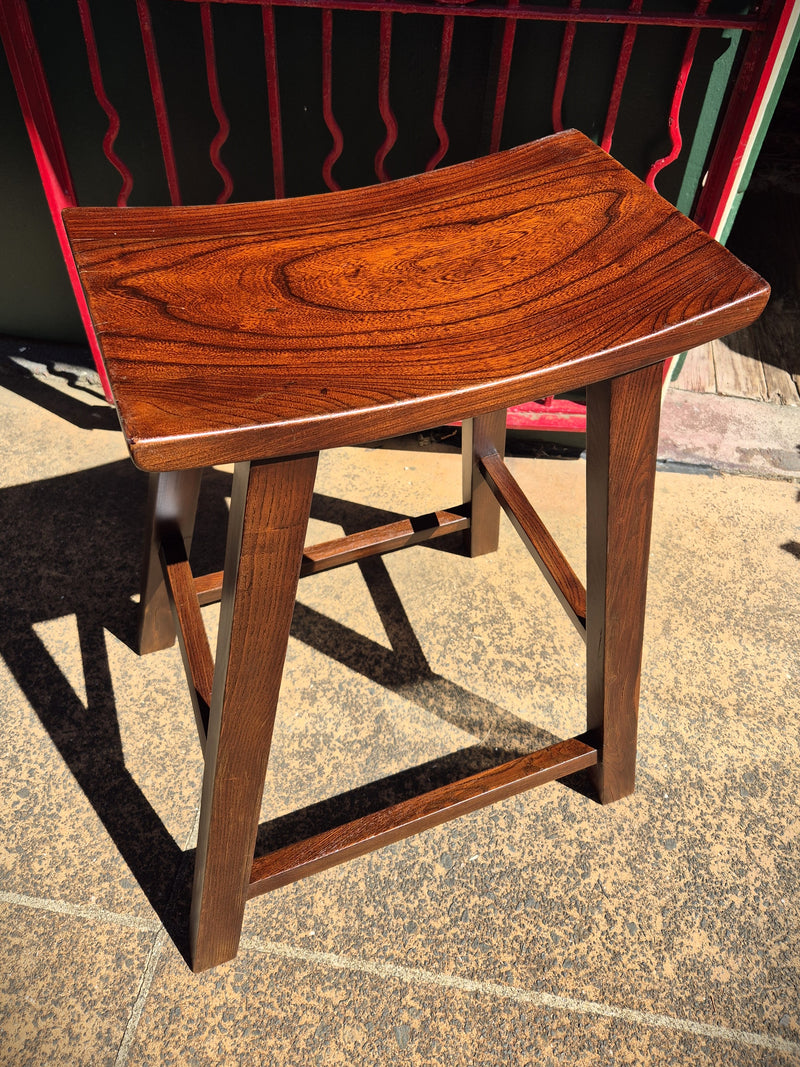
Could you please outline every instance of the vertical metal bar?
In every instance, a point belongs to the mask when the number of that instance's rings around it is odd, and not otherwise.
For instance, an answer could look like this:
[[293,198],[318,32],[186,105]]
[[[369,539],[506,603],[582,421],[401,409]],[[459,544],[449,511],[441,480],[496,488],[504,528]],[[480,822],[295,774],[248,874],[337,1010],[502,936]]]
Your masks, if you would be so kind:
[[[655,179],[662,170],[677,159],[682,147],[682,136],[680,128],[680,111],[687,82],[693,63],[696,47],[701,28],[695,27],[690,32],[684,52],[681,65],[672,100],[668,122],[672,147],[669,153],[652,164],[645,181],[651,188],[655,189]],[[705,15],[711,0],[700,0],[694,14],[699,18]]]
[[102,357],[61,215],[63,208],[76,205],[77,201],[49,90],[26,6],[23,0],[10,0],[0,4],[0,32],[23,117],[66,268],[93,357],[107,401],[113,400]]
[[[625,30],[618,60],[603,133],[601,141],[601,146],[604,151],[609,152],[618,115],[623,90],[637,31],[636,25],[627,25]],[[642,0],[632,0],[629,8],[630,12],[636,14],[642,10]]]
[[[559,58],[556,80],[552,104],[552,120],[554,132],[561,132],[564,128],[562,111],[563,109],[563,100],[577,23],[568,21],[565,26]],[[570,0],[570,11],[580,10],[581,0]]]
[[449,136],[443,118],[443,111],[448,81],[454,24],[454,16],[450,15],[444,17],[438,74],[433,113],[433,123],[439,139],[438,148],[428,162],[426,166],[426,171],[433,170],[444,157],[449,147]]
[[227,202],[233,190],[233,183],[230,173],[221,160],[220,151],[228,136],[230,129],[230,124],[223,106],[218,82],[211,11],[209,2],[203,2],[201,6],[201,18],[208,88],[213,111],[218,123],[218,131],[212,141],[209,151],[211,162],[223,180],[223,189],[216,201],[219,204]]
[[265,54],[265,65],[267,82],[274,193],[276,199],[285,197],[284,161],[278,73],[273,4],[269,3],[262,8],[262,18]]
[[[510,71],[516,28],[516,16],[509,16],[504,21],[504,27],[495,97],[490,144],[490,153],[499,151],[504,119]],[[519,0],[509,0],[508,9],[519,7]]]
[[176,206],[182,203],[179,186],[177,169],[164,92],[149,7],[147,0],[136,0],[141,33],[152,97],[171,203]]
[[389,91],[390,79],[392,16],[391,12],[382,12],[380,18],[379,79],[379,109],[386,131],[386,136],[375,157],[375,173],[381,182],[389,181],[389,176],[385,168],[385,160],[396,141],[398,128],[394,114],[391,108]]
[[55,183],[52,193],[58,196],[61,202],[60,206],[77,205],[77,200],[40,55],[33,31],[27,6],[24,0],[11,0],[0,5],[0,31],[17,95],[41,174],[42,162],[46,162],[50,176]]
[[754,149],[758,146],[759,132],[778,77],[793,50],[800,18],[800,6],[796,3],[784,3],[779,0],[773,0],[760,10],[767,21],[764,29],[752,35],[741,65],[693,216],[695,221],[718,240],[725,240],[735,212],[737,196],[746,177]]
[[112,105],[104,89],[98,54],[89,7],[88,0],[78,0],[78,9],[87,52],[88,63],[95,97],[108,118],[108,127],[102,143],[105,156],[120,175],[123,183],[117,198],[117,206],[126,206],[133,185],[133,178],[131,172],[119,158],[113,149],[120,127],[120,122],[118,114]]
[[332,138],[332,147],[323,164],[323,178],[329,190],[334,191],[341,188],[332,175],[332,169],[341,154],[343,146],[343,135],[333,113],[332,100],[332,45],[333,11],[325,8],[322,13],[322,76],[323,112],[324,120]]

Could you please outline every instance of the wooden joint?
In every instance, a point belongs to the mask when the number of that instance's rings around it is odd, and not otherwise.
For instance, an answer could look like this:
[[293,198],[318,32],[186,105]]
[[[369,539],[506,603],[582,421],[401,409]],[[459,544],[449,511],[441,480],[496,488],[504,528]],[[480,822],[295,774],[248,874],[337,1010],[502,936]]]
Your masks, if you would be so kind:
[[586,590],[498,452],[493,451],[479,457],[479,468],[483,477],[542,572],[568,616],[581,634],[585,637],[586,625]]
[[194,582],[195,592],[200,606],[205,606],[212,603],[216,603],[220,601],[222,595],[223,571],[219,571],[212,573],[194,577]]
[[387,553],[467,529],[470,524],[469,505],[460,505],[447,511],[439,511],[418,517],[402,519],[396,522],[322,543],[305,549],[301,566],[301,576],[320,572],[373,556]]
[[[346,565],[369,557],[383,554],[468,529],[470,525],[469,504],[464,504],[453,508],[399,521],[304,548],[300,577]],[[222,571],[194,578],[195,591],[201,605],[216,602],[221,598],[223,575]]]
[[176,627],[179,644],[189,686],[201,747],[205,753],[214,669],[214,663],[200,609],[200,602],[196,593],[195,582],[186,553],[183,539],[178,532],[167,531],[162,538],[159,551],[167,591]]
[[247,899],[295,881],[490,804],[597,764],[597,750],[578,738],[573,738],[467,777],[357,819],[302,841],[283,847],[253,862]]

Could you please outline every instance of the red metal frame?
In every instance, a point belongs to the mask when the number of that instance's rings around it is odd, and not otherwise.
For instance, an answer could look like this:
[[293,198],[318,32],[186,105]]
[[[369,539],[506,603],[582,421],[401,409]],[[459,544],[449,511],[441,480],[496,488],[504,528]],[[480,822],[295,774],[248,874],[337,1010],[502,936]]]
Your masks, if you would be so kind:
[[[670,143],[669,153],[652,162],[646,180],[655,188],[656,177],[680,155],[683,143],[680,122],[681,108],[701,29],[726,28],[748,31],[750,39],[709,165],[694,217],[712,233],[716,233],[746,141],[750,135],[791,4],[765,0],[752,13],[730,17],[709,15],[710,0],[698,0],[693,12],[643,11],[643,0],[630,0],[626,10],[584,7],[581,0],[573,0],[561,7],[520,0],[494,4],[454,0],[212,0],[218,6],[240,4],[261,7],[274,196],[286,195],[275,8],[310,7],[322,10],[322,113],[332,145],[320,168],[328,189],[340,188],[333,170],[344,149],[344,137],[333,107],[334,12],[339,11],[378,13],[378,109],[386,132],[373,160],[378,181],[389,180],[386,159],[398,139],[398,123],[391,101],[392,22],[397,14],[425,14],[437,17],[443,26],[431,120],[439,143],[425,166],[429,171],[443,161],[451,141],[445,118],[455,21],[459,17],[501,20],[502,28],[492,92],[489,150],[499,150],[504,126],[517,25],[522,21],[550,21],[564,25],[551,106],[553,129],[563,129],[562,107],[573,56],[573,46],[578,24],[616,24],[624,27],[601,139],[602,147],[610,151],[639,26],[681,27],[689,31],[666,122]],[[56,117],[25,0],[1,0],[0,31],[55,227],[98,370],[108,395],[107,379],[61,221],[61,209],[77,202]],[[155,119],[171,203],[182,203],[178,170],[160,64],[148,0],[135,0]],[[234,180],[220,154],[231,130],[219,83],[211,0],[182,0],[199,7],[209,101],[218,126],[207,153],[223,184],[217,202],[226,202],[234,191]],[[126,204],[133,185],[133,174],[114,149],[121,119],[106,92],[88,0],[75,0],[85,43],[87,63],[94,94],[108,121],[102,151],[123,180],[116,202]],[[511,412],[508,425],[578,433],[585,429],[584,407],[571,401],[551,398]]]
[[[683,143],[680,127],[680,112],[700,33],[699,26],[690,30],[673,96],[668,120],[672,145],[670,152],[665,156],[654,162],[646,178],[647,183],[655,190],[655,178],[663,169],[678,158]],[[705,16],[711,0],[700,0],[696,11],[699,18]]]
[[695,221],[714,237],[719,237],[725,224],[731,198],[740,177],[740,167],[753,135],[755,124],[769,86],[770,79],[777,63],[796,7],[796,0],[786,0],[782,3],[773,3],[765,13],[761,24],[752,35],[737,78],[708,169],[708,173],[693,214]]
[[152,97],[171,202],[175,206],[182,204],[176,162],[160,68],[157,56],[155,39],[147,0],[136,0],[137,10]]
[[41,61],[34,37],[26,5],[20,0],[10,0],[0,4],[0,31],[29,137],[60,246],[83,324],[106,397],[111,400],[109,383],[83,291],[73,259],[61,215],[62,209],[77,203],[74,188]]
[[433,112],[433,125],[439,139],[439,143],[436,151],[426,165],[426,171],[432,170],[439,164],[446,154],[449,147],[449,136],[444,121],[444,101],[448,82],[453,39],[454,19],[453,15],[446,15],[443,21],[442,38]]
[[[624,85],[637,32],[637,26],[633,24],[627,24],[622,42],[602,137],[600,144],[604,151],[610,152],[614,132],[621,102]],[[632,0],[629,9],[630,15],[637,15],[641,12],[643,0]]]

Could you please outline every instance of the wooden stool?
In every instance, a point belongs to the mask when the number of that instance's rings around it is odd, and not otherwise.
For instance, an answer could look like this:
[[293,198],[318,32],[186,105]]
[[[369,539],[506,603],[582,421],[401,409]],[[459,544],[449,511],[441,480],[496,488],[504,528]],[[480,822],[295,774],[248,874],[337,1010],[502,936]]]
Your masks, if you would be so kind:
[[[146,653],[180,640],[206,760],[191,921],[193,968],[199,971],[235,957],[248,898],[533,786],[595,764],[600,800],[608,803],[633,791],[642,638],[663,359],[752,322],[767,301],[768,285],[578,132],[570,131],[490,157],[376,187],[293,200],[214,207],[66,210],[64,218],[101,345],[131,456],[142,469],[159,473],[152,483],[149,544],[143,580],[141,650]],[[588,644],[588,732],[253,860],[263,787],[298,577],[461,529],[473,556],[495,550],[502,506]],[[318,451],[424,430],[464,420],[466,505],[304,549]],[[586,386],[588,390],[586,592],[504,464],[505,405]],[[235,469],[224,574],[194,578],[187,562],[201,467],[233,462]],[[199,607],[222,597],[215,670]]]

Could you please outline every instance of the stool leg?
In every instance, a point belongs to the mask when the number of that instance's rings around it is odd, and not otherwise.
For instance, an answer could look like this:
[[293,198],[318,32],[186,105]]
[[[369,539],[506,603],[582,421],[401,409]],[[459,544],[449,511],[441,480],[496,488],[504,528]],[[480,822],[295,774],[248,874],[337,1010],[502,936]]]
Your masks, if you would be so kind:
[[478,459],[492,453],[504,456],[506,428],[506,409],[464,420],[462,427],[462,470],[464,503],[471,502],[471,520],[469,529],[465,532],[465,551],[473,557],[497,551],[499,539],[500,505],[479,470]]
[[601,757],[595,772],[601,803],[610,803],[634,791],[640,675],[651,521],[663,367],[659,364],[588,387],[587,395],[587,726],[595,735]]
[[185,541],[187,557],[190,550],[202,473],[200,468],[151,475],[147,503],[144,552],[141,577],[138,648],[141,655],[167,648],[174,644],[176,633],[159,557],[159,549],[165,528],[178,529]]
[[263,788],[318,459],[316,454],[286,460],[236,464],[227,545],[215,673],[210,714],[190,926],[193,970],[200,971],[236,957],[255,846]]

